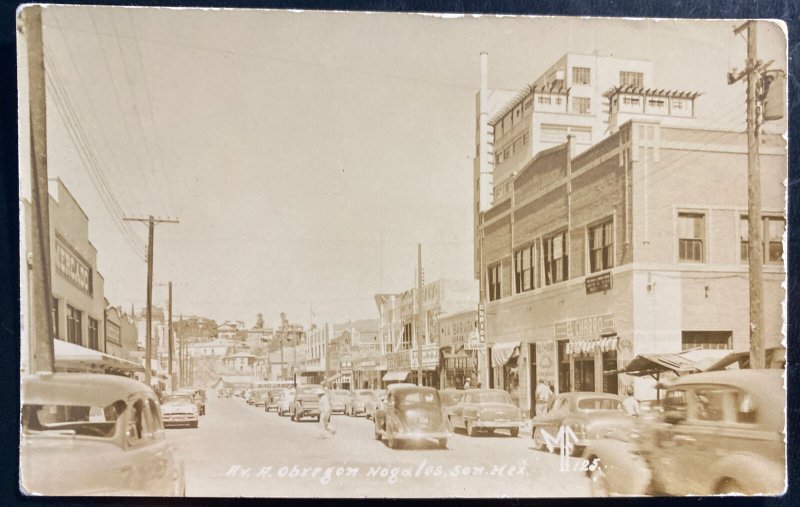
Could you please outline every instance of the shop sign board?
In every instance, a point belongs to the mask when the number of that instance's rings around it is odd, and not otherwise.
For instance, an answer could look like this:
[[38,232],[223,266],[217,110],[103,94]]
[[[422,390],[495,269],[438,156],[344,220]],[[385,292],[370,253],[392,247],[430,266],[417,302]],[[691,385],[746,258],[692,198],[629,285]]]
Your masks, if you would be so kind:
[[[434,369],[438,366],[439,358],[439,350],[438,345],[434,344],[429,345],[423,345],[422,350],[422,367],[425,369]],[[409,351],[410,355],[410,366],[412,370],[417,369],[419,364],[418,358],[419,354],[418,350],[415,348]]]
[[590,337],[598,337],[602,335],[613,334],[615,331],[614,314],[603,314],[556,322],[554,327],[556,339],[570,339]]
[[56,261],[56,267],[57,271],[73,284],[89,294],[92,294],[92,269],[87,263],[80,259],[66,246],[57,240],[55,245]]
[[537,380],[543,380],[550,381],[553,386],[556,382],[556,363],[557,363],[555,342],[551,341],[545,342],[536,342],[536,374]]
[[386,354],[386,366],[388,370],[406,370],[410,369],[410,358],[408,350],[402,350],[394,352]]
[[469,339],[465,342],[464,349],[467,350],[475,350],[486,351],[485,335],[483,340],[480,339],[479,331],[475,330],[469,335]]
[[604,292],[611,289],[613,285],[611,272],[607,272],[591,277],[586,277],[585,282],[585,286],[586,294],[591,294],[600,292]]
[[106,321],[105,329],[106,337],[106,341],[119,345],[121,345],[120,331],[120,327],[116,324],[110,321]]

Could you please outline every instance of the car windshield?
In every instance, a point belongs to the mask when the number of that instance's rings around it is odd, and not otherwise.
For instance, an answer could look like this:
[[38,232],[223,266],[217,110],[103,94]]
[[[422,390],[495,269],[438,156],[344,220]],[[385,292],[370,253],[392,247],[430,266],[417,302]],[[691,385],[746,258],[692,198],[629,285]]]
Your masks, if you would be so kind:
[[621,402],[619,400],[610,398],[583,398],[578,401],[577,406],[578,410],[623,410]]
[[421,404],[434,404],[438,402],[438,396],[433,392],[411,392],[397,395],[399,400],[400,404],[404,405]]
[[125,410],[127,406],[126,402],[119,400],[105,407],[97,406],[58,405],[22,405],[22,431],[26,434],[35,434],[39,433],[90,436],[94,437],[109,438],[115,434],[117,422],[120,416]]
[[162,401],[162,405],[180,403],[185,403],[192,404],[193,402],[191,397],[187,395],[166,395]]
[[465,400],[466,403],[484,404],[491,403],[512,403],[509,393],[502,391],[495,392],[470,393]]
[[299,388],[297,394],[300,395],[318,395],[322,393],[323,389],[319,386],[304,386]]

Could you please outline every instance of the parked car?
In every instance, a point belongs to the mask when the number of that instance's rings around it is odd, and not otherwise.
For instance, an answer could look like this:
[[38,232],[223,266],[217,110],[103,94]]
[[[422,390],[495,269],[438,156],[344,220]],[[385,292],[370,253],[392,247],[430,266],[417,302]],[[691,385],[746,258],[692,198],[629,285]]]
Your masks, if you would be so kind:
[[233,389],[223,388],[217,391],[218,395],[218,398],[230,398],[233,393]]
[[349,399],[350,395],[349,391],[341,389],[335,389],[330,391],[330,401],[333,414],[338,413],[344,414],[346,409],[347,401]]
[[487,431],[491,433],[496,429],[508,430],[512,437],[517,437],[520,427],[524,424],[520,409],[514,405],[508,392],[500,389],[472,389],[465,392],[460,402],[446,410],[452,429],[463,428],[468,436],[475,436],[478,431]]
[[278,402],[277,411],[279,416],[283,416],[290,413],[292,407],[294,402],[295,388],[283,390],[281,394]]
[[296,389],[293,403],[290,414],[293,421],[298,422],[307,417],[315,417],[318,422],[320,419],[320,413],[319,398],[323,391],[322,386],[317,384],[308,384],[304,385],[299,385]]
[[785,490],[785,471],[784,412],[786,400],[781,369],[754,370],[743,369],[699,373],[680,377],[666,384],[662,411],[651,419],[644,418],[627,438],[618,435],[592,443],[584,451],[585,458],[598,458],[599,465],[591,475],[596,494],[642,494],[651,492],[674,495],[702,495],[735,493],[777,495]]
[[449,389],[440,390],[439,394],[443,408],[448,418],[452,410],[463,398],[466,391],[453,388],[447,388]]
[[263,388],[261,389],[254,389],[251,393],[252,402],[248,402],[252,405],[257,407],[261,406],[265,406],[267,395],[268,397],[268,390]]
[[386,439],[390,448],[397,448],[401,442],[432,440],[436,441],[440,449],[446,449],[448,439],[451,435],[441,404],[438,393],[434,388],[417,386],[409,384],[394,384],[388,388],[386,401],[376,410],[374,422],[374,436],[376,440]]
[[349,399],[346,404],[346,415],[352,416],[367,415],[367,406],[370,402],[374,403],[373,392],[367,389],[359,389],[351,392]]
[[182,496],[185,492],[185,477],[183,463],[165,437],[158,401],[153,391],[141,382],[116,375],[70,373],[23,377],[21,393],[20,485],[28,494],[67,496],[100,495],[127,496]]
[[187,425],[193,428],[197,428],[199,421],[199,410],[195,401],[189,394],[177,392],[163,396],[161,404],[161,412],[164,426],[180,426]]
[[[554,446],[561,445],[554,441],[560,430],[569,428],[575,437],[567,442],[571,454],[580,455],[586,445],[594,439],[604,436],[613,428],[629,425],[631,417],[623,408],[621,398],[615,394],[591,392],[571,392],[559,394],[553,399],[547,412],[533,418],[532,422],[533,426],[532,437],[534,441],[534,448],[552,450]],[[548,441],[547,435],[553,438]]]
[[386,389],[380,389],[378,390],[372,390],[373,395],[371,399],[367,401],[365,405],[366,411],[366,415],[367,419],[374,420],[375,414],[381,404],[385,402],[386,396]]
[[282,388],[272,388],[267,390],[267,396],[265,400],[265,412],[268,412],[273,409],[277,411],[280,397],[281,393],[286,389]]

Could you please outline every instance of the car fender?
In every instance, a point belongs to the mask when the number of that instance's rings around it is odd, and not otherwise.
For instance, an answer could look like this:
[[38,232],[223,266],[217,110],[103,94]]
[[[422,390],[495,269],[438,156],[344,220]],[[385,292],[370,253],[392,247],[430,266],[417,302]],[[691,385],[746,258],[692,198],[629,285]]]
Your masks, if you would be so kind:
[[717,493],[720,483],[726,478],[733,479],[743,486],[748,494],[780,494],[786,490],[786,478],[785,469],[782,464],[753,453],[733,453],[726,456],[712,464],[707,475],[708,480],[703,491],[712,494]]
[[646,460],[635,451],[635,447],[631,443],[609,438],[604,438],[590,442],[583,451],[582,458],[588,461],[589,466],[593,465],[602,466],[606,476],[609,492],[613,494],[637,496],[646,494],[652,478],[652,472]]

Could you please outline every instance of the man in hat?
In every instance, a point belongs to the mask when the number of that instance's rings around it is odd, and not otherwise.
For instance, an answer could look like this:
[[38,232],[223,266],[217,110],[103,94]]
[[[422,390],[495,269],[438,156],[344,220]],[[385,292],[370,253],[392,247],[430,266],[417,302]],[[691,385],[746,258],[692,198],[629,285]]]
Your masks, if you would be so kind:
[[322,392],[321,392],[319,401],[320,411],[320,420],[322,427],[322,436],[325,437],[336,433],[335,432],[330,425],[330,421],[332,410],[329,393],[328,384],[324,382]]

